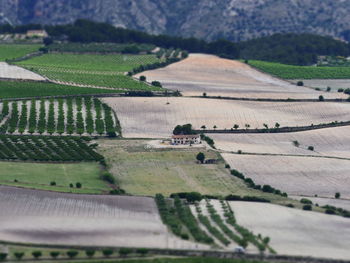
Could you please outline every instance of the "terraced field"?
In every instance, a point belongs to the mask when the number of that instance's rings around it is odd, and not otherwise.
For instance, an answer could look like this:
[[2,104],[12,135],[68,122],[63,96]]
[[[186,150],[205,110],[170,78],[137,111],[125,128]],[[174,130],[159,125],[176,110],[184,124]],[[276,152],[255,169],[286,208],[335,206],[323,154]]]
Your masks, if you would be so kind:
[[[210,137],[214,139],[216,147],[219,149],[227,151],[236,152],[240,150],[246,153],[259,153],[278,154],[327,156],[346,158],[350,158],[350,154],[349,150],[350,144],[350,127],[345,127],[329,128],[325,129],[293,133],[265,134],[210,134]],[[314,146],[314,151],[307,150],[309,146]]]
[[350,193],[349,189],[350,179],[349,175],[350,171],[350,161],[346,160],[306,157],[293,157],[279,156],[257,155],[222,154],[223,157],[232,168],[242,172],[245,176],[253,179],[256,184],[263,185],[270,185],[278,189],[291,195],[300,196],[304,195],[309,196],[317,196],[330,198],[334,197],[335,193],[340,192],[344,198],[350,198]]
[[172,235],[162,223],[154,200],[150,198],[125,196],[103,196],[63,194],[50,192],[27,190],[0,186],[0,218],[2,223],[0,227],[0,240],[4,240],[23,243],[92,246],[135,247],[194,249],[206,247],[181,240]]
[[350,247],[350,241],[348,237],[350,234],[350,219],[307,211],[308,212],[295,209],[269,204],[240,202],[230,202],[230,205],[234,212],[238,223],[250,229],[254,232],[269,236],[271,239],[271,245],[279,254],[296,255],[311,256],[325,258],[342,259],[347,260],[350,256],[349,245]]
[[115,133],[118,129],[119,123],[110,107],[101,103],[99,99],[83,98],[70,98],[66,99],[60,99],[20,101],[6,101],[0,104],[1,111],[0,120],[0,131],[9,134],[56,134],[103,135]]
[[103,100],[115,110],[121,123],[124,137],[151,138],[160,138],[169,137],[173,129],[176,125],[190,123],[198,130],[204,125],[210,130],[215,126],[219,129],[231,129],[236,124],[243,128],[247,123],[252,128],[264,128],[264,124],[274,128],[276,121],[282,126],[299,126],[323,123],[327,123],[335,121],[349,121],[350,111],[350,104],[342,103],[320,103],[320,104],[300,102],[250,102],[226,100],[218,100],[194,98],[157,98],[104,98]]
[[241,62],[232,60],[224,59],[215,56],[202,54],[191,54],[187,59],[164,68],[143,72],[137,75],[138,77],[142,75],[146,76],[148,80],[159,80],[165,88],[181,91],[185,96],[200,96],[205,92],[209,96],[227,96],[243,98],[255,98],[286,99],[290,98],[297,99],[304,99],[302,98],[317,99],[321,94],[326,98],[344,97],[343,94],[319,92],[309,88],[296,86],[284,81],[280,80],[258,71]]

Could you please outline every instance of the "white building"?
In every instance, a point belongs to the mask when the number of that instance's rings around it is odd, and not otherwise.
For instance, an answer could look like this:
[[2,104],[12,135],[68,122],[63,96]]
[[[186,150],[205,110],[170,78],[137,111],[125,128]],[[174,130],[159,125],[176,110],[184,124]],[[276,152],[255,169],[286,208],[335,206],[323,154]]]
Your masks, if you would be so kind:
[[46,31],[44,30],[28,30],[26,34],[27,37],[39,37],[43,38],[48,37],[48,35]]
[[201,142],[201,140],[200,135],[173,135],[171,141],[172,145],[183,145],[200,144]]

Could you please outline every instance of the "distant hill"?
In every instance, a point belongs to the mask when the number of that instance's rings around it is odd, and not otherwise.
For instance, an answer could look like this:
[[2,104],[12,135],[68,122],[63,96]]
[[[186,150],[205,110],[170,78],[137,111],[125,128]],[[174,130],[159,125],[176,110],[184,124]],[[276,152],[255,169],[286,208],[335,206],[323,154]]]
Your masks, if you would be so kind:
[[90,19],[101,22],[107,22],[116,26],[140,30],[155,34],[163,33],[172,35],[191,36],[208,40],[223,38],[235,41],[245,40],[270,35],[276,33],[292,32],[297,33],[312,33],[350,39],[350,0],[205,0],[73,0],[0,0],[0,23],[9,22],[13,24],[43,23],[48,24],[62,24],[71,23],[79,18]]

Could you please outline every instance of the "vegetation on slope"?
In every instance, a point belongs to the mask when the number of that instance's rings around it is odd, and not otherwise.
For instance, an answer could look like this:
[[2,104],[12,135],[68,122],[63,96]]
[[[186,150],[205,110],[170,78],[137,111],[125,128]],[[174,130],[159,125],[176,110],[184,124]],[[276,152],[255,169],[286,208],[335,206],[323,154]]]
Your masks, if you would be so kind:
[[10,60],[13,59],[25,56],[27,54],[32,53],[39,50],[39,49],[41,45],[21,44],[0,44],[0,61]]

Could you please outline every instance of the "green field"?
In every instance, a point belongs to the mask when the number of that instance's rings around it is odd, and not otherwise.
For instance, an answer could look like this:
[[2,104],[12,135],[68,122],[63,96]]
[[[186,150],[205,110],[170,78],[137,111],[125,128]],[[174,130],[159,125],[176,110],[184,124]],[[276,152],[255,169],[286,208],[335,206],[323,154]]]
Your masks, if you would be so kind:
[[125,92],[121,90],[117,90],[101,89],[93,88],[79,87],[64,85],[60,85],[51,83],[39,82],[4,81],[0,81],[0,99],[17,98],[37,97],[44,96],[52,96],[75,95],[102,94],[113,94],[123,92]]
[[42,46],[40,45],[20,44],[0,44],[0,61],[4,61],[8,59],[13,59],[25,56],[27,54],[32,53],[39,50],[38,49]]
[[[100,166],[96,163],[59,164],[30,163],[12,162],[0,162],[0,184],[48,190],[64,192],[83,193],[102,193],[109,190],[107,184],[102,181],[99,177],[100,171]],[[82,189],[75,188],[70,188],[69,184],[71,183],[75,185],[78,182],[82,183]],[[56,182],[56,186],[49,186],[52,181]]]
[[154,55],[120,55],[116,54],[110,55],[84,54],[45,54],[45,55],[33,58],[17,63],[19,65],[40,68],[48,68],[52,69],[56,68],[61,69],[79,70],[90,71],[117,72],[127,72],[138,66],[147,64],[151,64],[160,60]]
[[327,67],[321,66],[323,67],[311,66],[296,66],[277,63],[249,60],[249,65],[250,65],[260,70],[283,79],[350,79],[350,67]]

